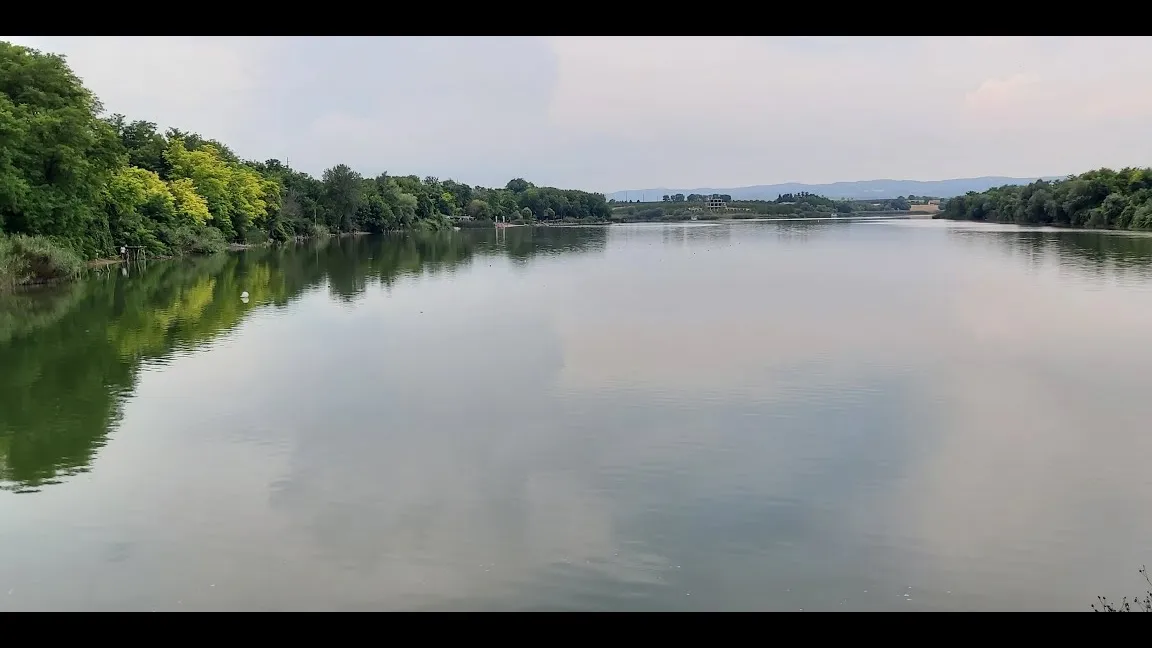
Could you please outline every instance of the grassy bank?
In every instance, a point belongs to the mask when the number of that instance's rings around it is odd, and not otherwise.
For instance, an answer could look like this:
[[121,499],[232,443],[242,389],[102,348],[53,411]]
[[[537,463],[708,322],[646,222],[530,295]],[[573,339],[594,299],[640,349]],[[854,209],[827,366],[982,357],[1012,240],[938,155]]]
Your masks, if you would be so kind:
[[45,237],[18,235],[5,236],[0,234],[0,290],[9,290],[17,286],[43,284],[72,279],[81,275],[88,266],[81,256],[69,248]]
[[[87,259],[65,244],[48,237],[0,234],[0,293],[24,286],[47,285],[80,278],[86,271],[121,264],[124,260],[118,257]],[[178,254],[148,256],[152,260],[162,260],[190,256],[204,256],[226,251],[236,251],[267,244],[266,242],[253,244],[232,243],[190,248]]]

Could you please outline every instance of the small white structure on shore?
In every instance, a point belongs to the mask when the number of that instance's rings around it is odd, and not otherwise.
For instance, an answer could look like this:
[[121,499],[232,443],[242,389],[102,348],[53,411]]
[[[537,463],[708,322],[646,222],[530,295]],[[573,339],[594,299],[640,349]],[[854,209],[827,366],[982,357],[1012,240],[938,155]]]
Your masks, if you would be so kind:
[[714,210],[725,210],[727,207],[726,202],[718,195],[714,194],[707,199],[706,204],[707,208]]

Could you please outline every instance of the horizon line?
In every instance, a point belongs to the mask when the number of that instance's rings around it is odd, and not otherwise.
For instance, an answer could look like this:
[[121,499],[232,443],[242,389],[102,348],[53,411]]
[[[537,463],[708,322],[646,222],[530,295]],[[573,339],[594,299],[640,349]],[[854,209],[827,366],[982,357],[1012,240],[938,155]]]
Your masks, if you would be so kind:
[[[845,180],[826,182],[783,181],[755,184],[726,186],[720,185],[699,185],[692,189],[740,189],[792,184],[814,186],[820,186],[869,182],[943,182],[963,180],[975,180],[987,178],[1003,178],[1017,180],[1055,178],[1064,178],[1074,174],[1048,174],[1050,175],[1028,176],[988,175],[946,178],[929,180],[885,178],[876,178],[861,180]],[[643,188],[623,189],[605,192],[607,194],[678,189],[685,190],[681,187],[649,187]]]

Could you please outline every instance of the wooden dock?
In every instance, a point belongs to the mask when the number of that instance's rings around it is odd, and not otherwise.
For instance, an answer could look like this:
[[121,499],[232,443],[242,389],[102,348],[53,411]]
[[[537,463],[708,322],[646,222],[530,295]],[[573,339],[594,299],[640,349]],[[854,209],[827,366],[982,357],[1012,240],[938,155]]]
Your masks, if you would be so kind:
[[135,263],[144,262],[146,259],[146,249],[142,246],[121,246],[120,251],[121,255],[126,262],[131,263]]

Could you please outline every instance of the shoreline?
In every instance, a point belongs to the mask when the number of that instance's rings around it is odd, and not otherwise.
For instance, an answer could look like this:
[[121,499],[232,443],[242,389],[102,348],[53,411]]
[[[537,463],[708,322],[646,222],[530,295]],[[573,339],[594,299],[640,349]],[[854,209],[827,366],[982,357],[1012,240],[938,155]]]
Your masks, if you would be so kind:
[[[124,264],[128,261],[121,257],[103,257],[86,261],[87,270],[94,270],[111,266]],[[238,252],[257,247],[261,247],[270,245],[270,243],[247,244],[229,243],[223,252]],[[206,256],[201,254],[189,254],[187,255],[159,255],[148,257],[145,261],[150,261],[155,260],[159,261]]]
[[1083,232],[1151,236],[1152,230],[1144,229],[1087,228],[1068,225],[1050,223],[1042,224],[1015,223],[961,218],[951,218],[933,215],[931,219],[959,223],[968,223],[1009,227],[1013,227],[1028,231],[1069,232]]
[[[580,222],[546,222],[518,223],[506,225],[502,228],[534,227],[575,227],[632,224],[699,222],[777,221],[796,220],[844,220],[853,218],[904,215],[911,217],[920,216],[930,216],[930,214],[902,212],[887,212],[837,215],[836,217],[811,215],[781,216],[758,215],[751,217],[705,218],[693,221],[689,218],[665,219],[603,220]],[[85,261],[86,270],[97,270],[108,267],[127,264],[127,260],[121,257],[104,257]],[[229,243],[223,252],[239,252],[261,247],[272,246],[273,241],[258,243]],[[372,232],[358,231],[333,234],[326,237],[297,237],[294,242],[303,242],[320,238],[337,238],[367,236]],[[208,256],[200,254],[186,255],[158,255],[146,258],[149,261],[161,261]],[[55,280],[17,284],[17,288],[25,288],[63,283],[75,279],[59,279]],[[473,224],[466,225],[454,225],[453,231],[481,230],[496,226],[492,224]],[[393,230],[382,234],[402,233],[408,230]]]
[[[0,282],[0,297],[11,292],[39,289],[62,285],[83,279],[91,272],[128,264],[127,258],[119,257],[101,257],[84,261],[82,271],[75,276],[33,280],[9,285]],[[218,252],[207,254],[159,255],[147,257],[145,261],[166,261],[206,257],[218,254],[241,252],[252,249],[276,245],[276,242],[270,240],[258,243],[228,243],[224,249]],[[300,243],[320,239],[354,237],[371,235],[371,232],[358,231],[318,236],[302,236],[291,239],[287,242]],[[403,233],[411,230],[390,230],[381,234]]]
[[[791,216],[779,216],[763,215],[707,218],[694,220],[690,218],[580,221],[572,222],[540,222],[510,224],[505,228],[572,227],[604,226],[638,224],[711,223],[757,222],[772,221],[837,221],[870,218],[902,217],[908,219],[926,219],[1010,226],[1014,224],[945,217],[938,213],[931,213],[908,211],[883,211],[834,215],[810,214]],[[126,264],[127,260],[120,257],[104,257],[85,261],[85,272],[77,276],[28,282],[11,286],[10,290],[32,290],[59,285],[81,279],[89,272]],[[1123,230],[1080,228],[1055,225],[1044,225],[1045,230],[1135,234],[1143,233],[1138,230]],[[251,249],[276,245],[271,241],[257,243],[229,243],[221,253],[242,252]],[[292,241],[300,243],[321,238],[338,238],[368,236],[371,232],[358,231],[320,236],[297,237]],[[456,223],[451,231],[457,232],[495,228],[495,223],[478,224],[474,221],[466,225]],[[209,256],[201,254],[153,256],[146,260],[162,261]],[[410,230],[396,230],[381,233],[385,235],[409,232]],[[1142,232],[1149,236],[1152,232]]]

